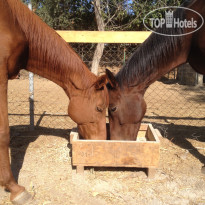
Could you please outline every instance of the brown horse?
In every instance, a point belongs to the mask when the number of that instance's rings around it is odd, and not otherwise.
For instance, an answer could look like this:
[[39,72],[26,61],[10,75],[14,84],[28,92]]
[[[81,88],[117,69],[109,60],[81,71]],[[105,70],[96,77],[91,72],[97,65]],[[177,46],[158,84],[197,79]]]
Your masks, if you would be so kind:
[[[165,26],[157,30],[158,33],[166,33],[172,35],[165,36],[154,33],[137,49],[124,66],[115,77],[109,70],[106,71],[111,83],[108,84],[109,92],[109,110],[110,132],[110,138],[113,140],[135,140],[143,117],[146,111],[146,104],[144,99],[144,95],[149,85],[174,68],[188,61],[195,71],[205,75],[205,24],[197,31],[188,35],[180,35],[193,30],[186,28],[180,28],[168,30]],[[205,17],[205,5],[204,0],[197,0],[193,1],[187,1],[181,6],[193,9]],[[204,21],[197,15],[195,15],[189,10],[183,10],[179,8],[174,13],[174,17],[181,19],[189,19],[193,18],[200,23]]]
[[70,100],[68,111],[69,116],[78,124],[79,131],[82,136],[87,139],[106,139],[106,117],[105,119],[106,106],[108,106],[108,94],[106,86],[106,75],[98,77],[91,73],[87,67],[69,45],[53,30],[44,23],[22,3],[18,0],[1,0],[0,3],[0,88],[0,184],[11,192],[11,200],[14,200],[16,204],[23,204],[29,197],[24,188],[16,183],[11,171],[9,160],[9,126],[8,117],[7,94],[7,88],[8,80],[15,78],[18,74],[20,69],[25,69],[48,79],[54,82],[63,88]]

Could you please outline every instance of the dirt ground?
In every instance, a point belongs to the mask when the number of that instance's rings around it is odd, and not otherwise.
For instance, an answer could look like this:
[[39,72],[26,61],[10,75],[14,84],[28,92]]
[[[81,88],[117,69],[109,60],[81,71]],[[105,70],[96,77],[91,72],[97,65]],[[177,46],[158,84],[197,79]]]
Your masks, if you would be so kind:
[[[26,79],[14,80],[9,83],[9,117],[11,129],[11,144],[10,148],[12,169],[15,177],[21,185],[25,186],[28,191],[35,195],[35,198],[39,205],[58,205],[62,204],[67,205],[114,205],[137,205],[205,205],[205,174],[200,172],[205,160],[205,87],[200,88],[183,86],[177,84],[157,82],[150,87],[146,94],[146,100],[148,104],[148,110],[144,119],[145,122],[152,122],[154,127],[159,129],[163,137],[160,140],[160,162],[154,178],[152,179],[147,178],[146,173],[144,169],[131,168],[98,168],[86,169],[84,175],[76,174],[76,170],[71,164],[71,146],[69,142],[69,134],[72,128],[77,126],[70,118],[66,116],[68,100],[62,90],[54,84],[48,81],[40,79],[36,77],[35,82],[35,130],[30,132],[29,127],[28,81]],[[9,201],[9,193],[0,187],[0,205],[12,204]]]

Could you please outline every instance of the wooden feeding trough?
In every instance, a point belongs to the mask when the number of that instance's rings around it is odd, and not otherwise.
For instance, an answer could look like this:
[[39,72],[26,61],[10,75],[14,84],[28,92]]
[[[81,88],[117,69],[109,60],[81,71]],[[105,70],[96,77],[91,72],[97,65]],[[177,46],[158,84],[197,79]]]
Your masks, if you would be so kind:
[[142,124],[138,133],[136,141],[122,141],[100,140],[80,140],[77,132],[71,132],[70,136],[72,147],[72,165],[77,167],[77,173],[81,173],[84,171],[84,167],[126,167],[147,168],[148,171],[147,174],[150,177],[154,176],[155,170],[158,166],[159,161],[159,157],[160,143],[159,138],[160,134],[158,130],[154,129],[151,124]]

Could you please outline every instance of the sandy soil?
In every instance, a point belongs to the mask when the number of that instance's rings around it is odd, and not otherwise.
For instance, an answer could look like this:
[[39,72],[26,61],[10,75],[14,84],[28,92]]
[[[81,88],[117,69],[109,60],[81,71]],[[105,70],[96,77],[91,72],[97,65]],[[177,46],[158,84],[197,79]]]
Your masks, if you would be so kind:
[[[131,168],[127,169],[123,168],[102,168],[86,169],[84,175],[76,174],[76,170],[71,164],[71,146],[69,142],[69,134],[72,128],[77,126],[70,118],[66,116],[68,100],[62,90],[51,82],[35,77],[35,131],[30,131],[28,126],[29,122],[28,83],[27,79],[14,80],[9,83],[9,117],[11,129],[11,144],[10,148],[12,169],[15,176],[18,180],[19,184],[23,185],[33,194],[40,205],[44,205],[48,204],[55,205],[61,204],[90,205],[114,205],[112,204],[121,205],[133,204],[146,205],[205,205],[205,174],[201,174],[201,168],[205,162],[205,87],[199,88],[157,82],[150,87],[146,94],[146,100],[148,104],[148,110],[144,119],[145,122],[152,122],[154,127],[159,129],[162,134],[160,152],[160,163],[154,179],[147,178],[146,173],[144,169]],[[0,187],[0,205],[10,204],[9,199],[9,194]]]

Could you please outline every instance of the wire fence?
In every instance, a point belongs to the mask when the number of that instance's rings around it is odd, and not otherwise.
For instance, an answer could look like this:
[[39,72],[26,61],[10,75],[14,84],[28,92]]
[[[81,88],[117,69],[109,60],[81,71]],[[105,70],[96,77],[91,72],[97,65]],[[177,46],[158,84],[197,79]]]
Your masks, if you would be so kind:
[[[149,87],[145,95],[145,99],[147,103],[147,111],[143,120],[147,122],[163,124],[170,124],[192,126],[198,127],[205,126],[205,86],[182,85],[179,78],[179,69],[177,68],[164,76]],[[75,124],[67,115],[67,111],[69,100],[62,89],[52,82],[38,76],[34,74],[34,119],[35,131],[42,128],[65,129],[75,126]],[[30,125],[29,92],[29,76],[27,71],[21,71],[20,78],[15,80],[9,81],[8,97],[9,107],[9,116],[10,126],[20,130],[25,129],[29,129]],[[129,57],[137,48],[138,44],[106,44],[99,68],[99,75],[105,72],[106,67],[115,73],[117,73]],[[96,44],[71,43],[71,45],[89,67],[91,67],[91,64]]]

